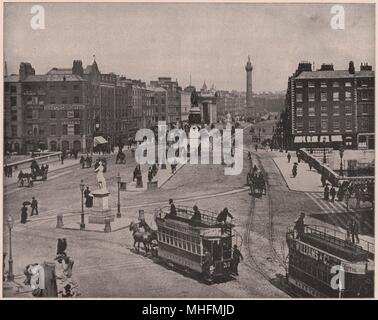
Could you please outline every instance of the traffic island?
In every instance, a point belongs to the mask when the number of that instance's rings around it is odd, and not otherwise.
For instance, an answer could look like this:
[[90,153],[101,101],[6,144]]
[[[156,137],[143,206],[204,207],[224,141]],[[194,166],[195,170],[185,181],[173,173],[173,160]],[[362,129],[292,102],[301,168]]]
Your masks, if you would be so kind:
[[107,220],[110,220],[110,222],[114,222],[115,215],[111,213],[111,211],[109,208],[109,195],[110,193],[106,190],[99,189],[92,192],[93,198],[94,196],[93,207],[91,208],[91,212],[88,219],[88,223],[91,224],[105,224]]

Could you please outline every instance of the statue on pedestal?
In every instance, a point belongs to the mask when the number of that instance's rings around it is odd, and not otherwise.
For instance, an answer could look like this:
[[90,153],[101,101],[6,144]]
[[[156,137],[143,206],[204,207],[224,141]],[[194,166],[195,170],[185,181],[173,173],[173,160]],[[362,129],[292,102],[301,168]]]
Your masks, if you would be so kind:
[[104,169],[104,166],[103,166],[101,161],[100,161],[98,166],[95,170],[95,171],[97,174],[97,179],[98,185],[100,190],[107,190],[107,187],[105,178],[103,173]]

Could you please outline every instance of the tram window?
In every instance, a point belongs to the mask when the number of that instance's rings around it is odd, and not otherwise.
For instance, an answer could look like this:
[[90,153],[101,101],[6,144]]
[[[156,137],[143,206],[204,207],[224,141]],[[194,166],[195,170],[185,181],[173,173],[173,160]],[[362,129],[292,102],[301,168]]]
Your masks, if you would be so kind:
[[186,242],[187,241],[183,240],[183,249],[186,250]]
[[[162,242],[165,242],[165,235],[166,234],[162,233]],[[159,235],[160,235],[160,234],[159,233]],[[160,240],[160,239],[159,238],[159,240]]]
[[197,254],[200,254],[201,253],[200,246],[198,245],[196,246],[197,250]]

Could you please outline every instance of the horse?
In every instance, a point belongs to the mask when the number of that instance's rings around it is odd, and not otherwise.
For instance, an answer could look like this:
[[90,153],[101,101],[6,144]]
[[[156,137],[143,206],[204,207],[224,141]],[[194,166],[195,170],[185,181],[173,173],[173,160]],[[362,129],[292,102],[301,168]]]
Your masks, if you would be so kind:
[[116,157],[116,164],[118,163],[122,164],[126,163],[125,161],[126,157],[124,153],[123,152],[119,152]]
[[[129,231],[132,231],[134,240],[134,244],[133,245],[134,249],[138,252],[140,251],[140,243],[143,243],[146,254],[150,249],[150,245],[152,241],[152,233],[150,232],[144,231],[140,231],[139,224],[137,223],[131,222],[129,227]],[[136,249],[136,244],[138,244],[138,246]]]

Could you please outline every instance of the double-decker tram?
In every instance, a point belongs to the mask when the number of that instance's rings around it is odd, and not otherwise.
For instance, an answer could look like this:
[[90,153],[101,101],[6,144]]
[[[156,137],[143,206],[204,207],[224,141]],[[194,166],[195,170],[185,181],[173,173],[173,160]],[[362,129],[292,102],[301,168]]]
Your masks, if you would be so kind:
[[287,273],[287,280],[294,291],[299,292],[301,296],[324,297],[336,298],[337,297],[373,297],[374,291],[374,245],[370,243],[360,240],[360,245],[354,244],[341,233],[335,230],[317,226],[306,226],[304,230],[303,234],[297,234],[294,230],[289,229],[286,236],[289,252],[289,257]]
[[205,280],[212,281],[218,278],[228,277],[232,272],[231,259],[232,261],[232,242],[234,227],[232,223],[222,224],[216,221],[217,214],[204,210],[200,210],[200,219],[193,220],[194,211],[187,207],[176,207],[176,215],[171,215],[169,207],[159,209],[156,216],[158,251],[158,257],[184,270],[201,275]]

